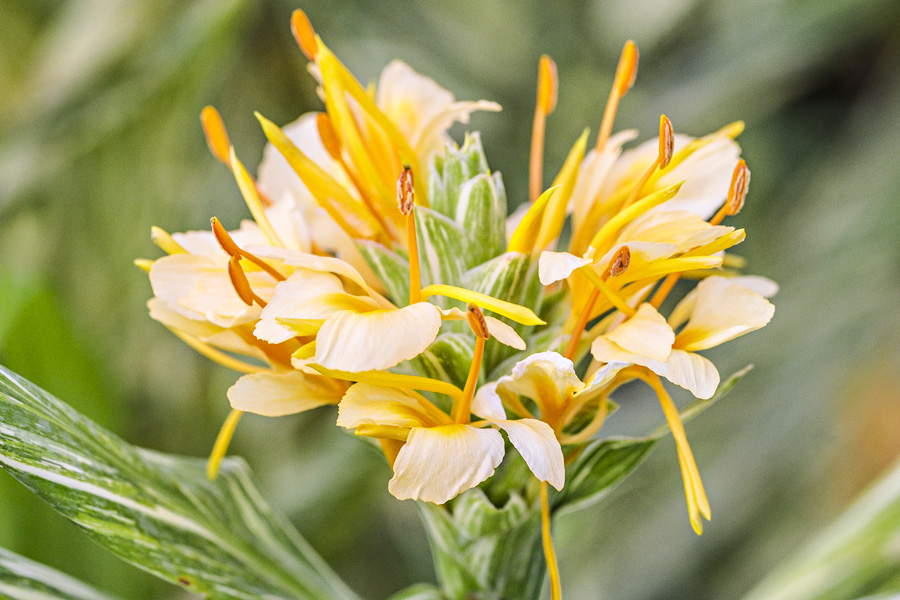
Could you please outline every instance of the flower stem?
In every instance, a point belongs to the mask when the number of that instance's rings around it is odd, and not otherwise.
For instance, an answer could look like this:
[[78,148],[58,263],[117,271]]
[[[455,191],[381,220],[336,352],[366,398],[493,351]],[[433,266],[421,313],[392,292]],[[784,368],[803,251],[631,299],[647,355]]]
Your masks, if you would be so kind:
[[552,600],[562,600],[559,570],[555,550],[553,545],[551,529],[551,522],[548,495],[548,483],[544,480],[541,484],[542,531],[543,548],[547,565],[550,582]]
[[208,479],[213,480],[217,478],[221,463],[227,451],[241,417],[245,413],[235,409],[230,412],[223,425],[218,435],[208,462],[207,471]]

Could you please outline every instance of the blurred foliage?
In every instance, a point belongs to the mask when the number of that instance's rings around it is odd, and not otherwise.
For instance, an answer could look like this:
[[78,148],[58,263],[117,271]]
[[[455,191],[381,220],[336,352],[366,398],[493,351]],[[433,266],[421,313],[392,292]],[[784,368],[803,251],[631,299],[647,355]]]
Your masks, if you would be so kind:
[[[754,179],[747,206],[735,222],[749,231],[742,249],[752,270],[781,282],[774,323],[713,357],[725,373],[752,360],[757,366],[725,402],[692,423],[688,431],[711,497],[714,519],[701,539],[695,538],[685,517],[674,447],[667,441],[605,504],[561,519],[558,539],[567,598],[740,598],[841,509],[900,452],[900,314],[896,310],[900,277],[900,169],[900,110],[900,5],[894,0],[592,0],[552,3],[513,0],[422,2],[301,2],[318,30],[361,79],[370,81],[393,56],[402,58],[463,98],[497,100],[505,112],[474,117],[493,168],[503,173],[511,207],[524,199],[537,58],[547,52],[559,63],[559,110],[548,120],[547,180],[584,126],[598,124],[622,41],[633,37],[643,53],[637,84],[624,101],[616,125],[652,131],[661,111],[672,117],[676,130],[700,135],[738,118],[748,121],[742,142]],[[0,361],[132,442],[160,450],[204,456],[227,409],[224,392],[235,376],[201,359],[145,315],[149,286],[131,259],[158,255],[147,234],[152,223],[173,230],[205,228],[212,214],[233,225],[246,213],[230,175],[207,154],[198,122],[200,107],[214,103],[224,115],[241,157],[250,166],[259,159],[264,139],[251,113],[255,109],[282,124],[319,105],[287,25],[294,3],[281,0],[76,0],[3,0],[0,20]],[[297,419],[246,419],[234,446],[318,551],[367,598],[382,598],[416,580],[434,577],[414,507],[388,497],[381,458],[333,428],[333,413],[325,410]],[[5,476],[0,477],[0,544],[128,599],[178,597],[178,591],[118,562]],[[634,434],[662,420],[650,401],[626,398],[611,426]]]

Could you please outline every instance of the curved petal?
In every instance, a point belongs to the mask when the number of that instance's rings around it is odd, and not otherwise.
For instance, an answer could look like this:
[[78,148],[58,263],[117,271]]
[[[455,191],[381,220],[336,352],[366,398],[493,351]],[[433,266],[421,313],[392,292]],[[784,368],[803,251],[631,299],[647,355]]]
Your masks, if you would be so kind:
[[664,211],[648,213],[637,218],[622,229],[618,238],[621,244],[633,240],[637,241],[674,244],[677,248],[677,252],[682,253],[711,242],[734,231],[733,227],[712,225],[691,211]]
[[774,313],[774,306],[759,294],[724,277],[712,276],[701,281],[697,286],[695,304],[689,321],[676,338],[675,347],[688,351],[695,351],[710,348],[765,326],[771,319]]
[[479,388],[473,400],[471,408],[471,412],[481,418],[491,421],[506,420],[506,415],[505,410],[501,399],[497,392],[497,388],[498,382],[491,382]]
[[227,392],[227,396],[234,409],[270,417],[276,417],[294,414],[329,404],[337,404],[343,394],[324,377],[307,375],[296,371],[284,373],[262,373],[243,375]]
[[567,252],[557,252],[545,251],[541,253],[539,260],[539,276],[541,284],[546,286],[568,278],[577,269],[591,263],[590,259],[577,257]]
[[394,475],[389,484],[389,492],[399,499],[418,499],[438,504],[445,503],[460,493],[477,485],[491,476],[502,460],[504,453],[504,443],[501,433],[492,429],[477,429],[471,426],[456,424],[429,428],[411,428],[407,442],[399,452],[394,464]]
[[491,316],[485,315],[484,318],[490,334],[492,338],[503,344],[518,350],[526,350],[526,343],[516,332],[511,326]]
[[612,331],[604,336],[615,343],[624,350],[643,355],[655,360],[665,361],[670,353],[675,339],[675,335],[672,329],[654,307],[648,303],[643,303],[638,309],[635,316],[625,321]]
[[561,447],[552,429],[547,423],[534,419],[494,421],[494,423],[507,432],[510,441],[523,458],[530,469],[540,481],[546,481],[556,489],[561,490],[565,482],[565,466]]
[[304,305],[313,299],[323,295],[342,292],[343,288],[339,279],[331,274],[302,269],[298,269],[289,277],[276,285],[274,294],[260,314],[260,320],[256,325],[254,333],[258,338],[273,343],[279,343],[287,340],[296,335],[292,330],[276,321],[281,318],[325,318],[321,317],[301,316]]
[[349,388],[340,402],[337,422],[338,426],[353,429],[362,425],[380,425],[412,428],[434,425],[433,420],[428,417],[417,400],[400,390],[363,383],[356,383]]
[[572,393],[582,389],[583,385],[575,372],[572,361],[555,352],[548,351],[534,354],[517,363],[513,368],[510,376],[505,376],[498,380],[498,390],[522,395],[535,401],[540,407],[556,407]]
[[674,349],[671,354],[663,369],[659,370],[650,368],[671,382],[690,391],[696,398],[707,399],[713,397],[720,380],[720,375],[712,362],[697,353]]
[[433,304],[420,302],[400,309],[378,310],[362,313],[346,310],[337,312],[327,319],[317,334],[316,362],[326,368],[354,372],[387,369],[421,354],[435,339],[441,326],[441,313]]

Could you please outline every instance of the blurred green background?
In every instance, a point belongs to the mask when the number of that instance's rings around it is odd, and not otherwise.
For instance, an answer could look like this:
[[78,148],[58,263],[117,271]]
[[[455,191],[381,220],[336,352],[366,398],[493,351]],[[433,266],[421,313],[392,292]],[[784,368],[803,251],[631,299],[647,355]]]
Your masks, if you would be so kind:
[[[711,355],[725,374],[752,362],[757,366],[730,397],[687,427],[713,506],[714,519],[700,539],[689,528],[673,444],[668,440],[606,503],[560,520],[557,537],[567,598],[650,599],[738,599],[838,513],[900,453],[900,12],[897,0],[587,0],[551,3],[534,0],[411,2],[240,0],[4,0],[0,6],[0,361],[131,441],[154,449],[203,456],[227,411],[225,391],[237,376],[200,358],[145,315],[150,286],[131,260],[160,255],[148,238],[151,224],[173,231],[206,228],[211,214],[233,226],[247,214],[230,174],[208,154],[199,125],[200,108],[213,103],[222,112],[240,156],[249,166],[259,162],[264,141],[252,111],[283,124],[320,105],[288,27],[291,10],[304,7],[319,33],[363,82],[372,80],[392,57],[402,58],[464,99],[496,99],[505,112],[474,117],[493,168],[502,171],[512,204],[526,197],[528,145],[538,56],[548,52],[559,64],[559,107],[549,120],[545,179],[550,179],[584,125],[596,130],[622,43],[632,37],[642,52],[637,84],[622,103],[616,128],[637,127],[650,136],[663,111],[681,132],[701,135],[739,118],[748,122],[741,142],[754,177],[746,208],[734,222],[748,229],[748,269],[781,282],[772,325]],[[366,598],[381,599],[411,582],[433,578],[424,536],[412,505],[388,496],[384,460],[332,426],[334,412],[276,420],[248,417],[239,429],[233,450],[247,458],[270,493],[324,557]],[[178,598],[181,593],[106,554],[6,475],[0,472],[0,545],[131,599]],[[648,398],[632,400],[610,430],[638,434],[663,420]]]

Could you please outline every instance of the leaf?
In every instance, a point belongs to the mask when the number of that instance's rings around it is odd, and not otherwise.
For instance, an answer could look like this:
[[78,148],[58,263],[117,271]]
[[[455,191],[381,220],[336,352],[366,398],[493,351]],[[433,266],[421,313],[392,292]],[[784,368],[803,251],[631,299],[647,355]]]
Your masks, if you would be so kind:
[[322,599],[356,599],[355,595],[335,576],[282,515],[272,510],[253,483],[243,462],[234,458],[224,463],[220,477],[213,483],[205,478],[205,461],[164,455],[129,445],[22,378],[0,366],[0,466],[122,559],[193,592],[228,599],[283,598]]
[[747,596],[744,600],[851,600],[866,596],[873,600],[896,598],[900,591],[900,555],[897,551],[897,541],[900,537],[900,463],[898,463],[830,526],[814,538],[793,558],[789,560],[769,576]]
[[415,213],[423,287],[432,284],[459,285],[464,271],[465,235],[462,228],[450,219],[433,210],[421,207],[416,207]]
[[454,220],[465,230],[466,240],[465,267],[472,268],[503,253],[506,244],[505,223],[507,209],[505,194],[502,187],[497,186],[498,178],[483,173],[471,179],[461,187]]
[[381,244],[376,242],[357,240],[356,244],[369,266],[382,283],[390,299],[399,306],[403,306],[409,301],[409,260],[389,250]]
[[567,480],[564,488],[556,497],[555,506],[557,511],[572,511],[592,505],[604,498],[645,460],[656,443],[656,439],[648,438],[623,438],[602,440],[592,443],[584,450],[567,471]]
[[4,549],[0,547],[0,597],[9,600],[116,600],[111,596],[107,595],[69,576]]
[[391,596],[388,600],[447,600],[445,595],[436,587],[430,584],[415,584]]

